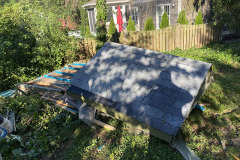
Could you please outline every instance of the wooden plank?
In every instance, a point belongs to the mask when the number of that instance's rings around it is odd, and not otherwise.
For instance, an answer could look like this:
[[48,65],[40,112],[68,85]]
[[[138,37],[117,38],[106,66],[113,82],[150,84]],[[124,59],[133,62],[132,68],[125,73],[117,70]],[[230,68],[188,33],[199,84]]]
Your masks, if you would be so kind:
[[39,86],[33,85],[22,84],[18,84],[17,87],[18,88],[24,91],[26,90],[30,90],[34,92],[47,92],[60,94],[64,94],[63,90],[59,89],[57,89],[46,87]]
[[158,29],[156,32],[157,37],[156,35],[156,50],[159,51],[160,51],[160,31]]
[[183,31],[183,50],[187,49],[186,48],[186,25],[182,25]]
[[197,32],[196,25],[194,25],[194,47],[197,48]]
[[194,25],[189,25],[189,48],[193,47],[192,46],[192,26]]
[[200,28],[198,24],[197,28],[197,32],[198,30],[197,35],[197,45],[199,49],[200,47]]
[[162,29],[160,29],[160,33],[159,36],[160,34],[159,38],[160,42],[159,40],[160,44],[160,50],[158,51],[163,52],[163,34]]
[[184,50],[184,29],[182,24],[181,26],[181,39],[180,37],[181,41],[181,49]]
[[168,51],[169,37],[168,31],[169,27],[168,27],[164,29],[165,31],[165,52]]
[[204,44],[203,40],[204,42],[204,24],[201,24],[201,34],[200,38],[201,42],[201,47],[203,47],[203,42]]
[[189,39],[189,35],[188,26],[190,25],[185,25],[185,27],[186,39],[185,50],[189,49],[188,48],[188,45],[189,41],[188,43]]
[[180,36],[181,38],[180,24],[177,24],[176,26],[175,39],[175,47],[177,47],[181,49],[181,43]]
[[136,34],[136,32],[133,32],[133,44],[135,45],[132,45],[137,47]]
[[138,43],[137,47],[141,48],[141,42],[140,39],[141,41],[140,36],[140,32],[137,32],[137,45]]
[[101,126],[106,129],[111,130],[116,130],[116,128],[105,123],[95,119],[93,119],[92,122],[100,126]]
[[168,28],[168,42],[169,40],[168,47],[168,51],[171,51],[172,49],[172,33],[173,27],[171,26],[169,27]]
[[213,42],[213,25],[211,24],[210,32],[211,38],[210,37],[210,42]]
[[166,52],[166,29],[163,29],[163,52]]

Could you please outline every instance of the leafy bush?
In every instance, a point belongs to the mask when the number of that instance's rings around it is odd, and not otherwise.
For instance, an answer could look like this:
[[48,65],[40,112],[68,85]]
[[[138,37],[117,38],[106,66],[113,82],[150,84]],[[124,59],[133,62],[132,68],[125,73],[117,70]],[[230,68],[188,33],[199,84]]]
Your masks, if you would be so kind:
[[203,20],[201,11],[199,11],[196,17],[195,21],[195,25],[199,24],[203,24]]
[[113,35],[116,31],[116,27],[112,18],[111,17],[109,29],[108,32],[108,34]]
[[162,20],[160,26],[161,30],[163,28],[169,27],[169,22],[167,14],[167,13],[166,11],[163,15]]
[[155,30],[155,27],[153,22],[153,18],[152,17],[148,17],[145,23],[144,30],[145,31]]
[[74,60],[75,54],[75,41],[67,36],[66,30],[60,29],[60,23],[57,21],[60,17],[50,12],[43,12],[37,9],[38,6],[34,3],[30,4],[17,3],[9,7],[3,7],[0,12],[0,86],[0,90],[5,90],[14,87],[14,84],[21,82],[27,81],[44,73],[58,68],[65,63],[67,63]]
[[186,17],[186,14],[184,10],[182,10],[179,15],[177,23],[178,22],[180,24],[188,24],[189,23]]
[[131,16],[129,16],[129,19],[127,27],[127,31],[136,31],[135,25],[133,19],[132,21]]

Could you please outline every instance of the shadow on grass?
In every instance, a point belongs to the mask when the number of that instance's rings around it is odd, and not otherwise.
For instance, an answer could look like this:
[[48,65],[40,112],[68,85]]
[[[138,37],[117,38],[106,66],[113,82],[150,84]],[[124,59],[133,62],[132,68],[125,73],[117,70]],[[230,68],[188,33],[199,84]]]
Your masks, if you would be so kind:
[[227,43],[211,44],[199,50],[203,51],[210,48],[210,52],[205,51],[206,53],[202,55],[199,55],[205,61],[213,64],[214,83],[211,85],[203,97],[200,102],[209,104],[205,106],[207,110],[203,112],[194,109],[190,116],[184,124],[182,128],[184,138],[190,147],[203,159],[231,159],[231,156],[225,153],[222,149],[221,140],[226,140],[227,148],[229,148],[235,155],[239,156],[240,154],[239,149],[240,145],[236,143],[239,138],[239,131],[240,117],[238,116],[240,113],[240,109],[239,107],[240,101],[240,42],[236,42],[232,43]]

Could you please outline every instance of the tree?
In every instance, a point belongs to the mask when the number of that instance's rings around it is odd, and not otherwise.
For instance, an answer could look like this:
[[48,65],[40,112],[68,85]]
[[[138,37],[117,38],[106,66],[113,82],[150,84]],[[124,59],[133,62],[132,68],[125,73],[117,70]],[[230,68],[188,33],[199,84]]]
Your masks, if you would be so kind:
[[127,27],[127,31],[136,31],[136,30],[134,22],[131,18],[131,16],[129,16],[128,26]]
[[214,15],[213,18],[215,24],[222,27],[222,26],[226,25],[226,27],[230,30],[234,31],[235,32],[240,30],[240,15],[239,17],[240,9],[240,1],[238,0],[213,0],[213,11]]
[[107,7],[106,0],[97,0],[96,6],[97,12],[97,25],[96,23],[97,37],[96,35],[97,43],[96,50],[98,51],[104,44],[107,40],[107,30],[105,24],[107,20],[107,14],[108,16]]
[[169,22],[167,14],[167,13],[166,11],[163,15],[160,26],[161,30],[163,28],[169,27]]
[[114,23],[113,18],[111,18],[108,32],[109,35],[113,35],[116,31],[116,27]]
[[153,18],[152,17],[148,17],[145,23],[144,30],[144,31],[148,31],[155,30],[154,23],[153,22]]
[[196,17],[195,21],[195,25],[199,24],[203,24],[203,20],[201,11],[199,11],[197,16]]
[[188,24],[189,23],[186,17],[186,14],[184,10],[182,10],[179,15],[177,23],[178,22],[180,24]]

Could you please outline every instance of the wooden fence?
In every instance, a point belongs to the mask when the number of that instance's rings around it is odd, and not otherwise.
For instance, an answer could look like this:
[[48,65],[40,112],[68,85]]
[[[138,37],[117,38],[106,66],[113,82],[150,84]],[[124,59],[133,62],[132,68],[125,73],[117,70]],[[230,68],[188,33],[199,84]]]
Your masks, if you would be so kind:
[[88,59],[92,57],[94,54],[95,56],[96,50],[96,40],[95,40],[91,38],[84,38],[82,39],[78,39],[77,42],[78,57],[80,59]]
[[[180,24],[163,29],[151,31],[140,31],[122,32],[114,35],[109,41],[117,42],[119,43],[142,48],[147,49],[163,52],[174,50],[177,47],[183,50],[190,49],[188,48],[194,47],[199,48],[211,42],[218,42],[222,40],[222,30],[215,26],[206,24],[198,25],[178,25]],[[79,55],[79,59],[87,59],[92,57],[96,52],[96,40],[89,38],[85,38],[77,41],[77,47]]]
[[219,28],[215,26],[206,24],[198,25],[181,25],[177,25],[168,27],[168,28],[153,31],[149,31],[121,32],[119,36],[114,38],[113,41],[118,42],[119,40],[119,43],[138,47],[146,49],[154,50],[162,52],[174,50],[177,47],[183,50],[190,49],[188,48],[194,47],[199,48],[211,42],[218,42],[222,40],[222,30]]

